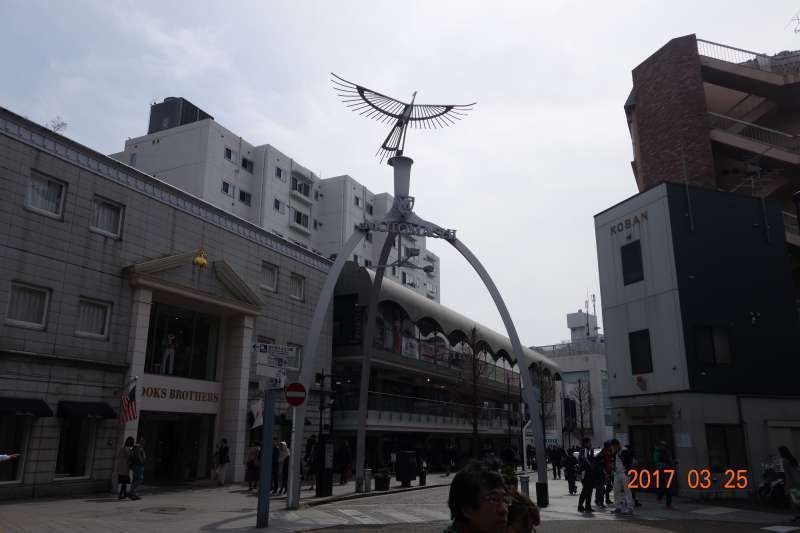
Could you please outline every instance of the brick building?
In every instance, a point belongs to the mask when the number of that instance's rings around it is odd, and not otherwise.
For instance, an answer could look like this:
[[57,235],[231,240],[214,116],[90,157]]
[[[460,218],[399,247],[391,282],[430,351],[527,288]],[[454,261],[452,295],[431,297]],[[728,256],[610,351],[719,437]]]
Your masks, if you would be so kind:
[[[250,402],[259,396],[259,381],[252,371],[252,343],[265,342],[296,345],[297,359],[289,364],[298,367],[307,328],[330,261],[174,187],[0,108],[0,451],[22,453],[21,459],[0,465],[0,499],[110,489],[115,457],[125,436],[144,436],[149,459],[145,475],[147,480],[169,482],[208,478],[214,445],[224,436],[230,444],[232,479],[241,479],[250,424]],[[139,416],[122,427],[118,419],[121,397],[131,383],[136,389]],[[320,344],[319,367],[330,371],[331,326],[328,318]],[[288,440],[291,429],[288,424],[277,427],[278,436]],[[208,264],[202,268],[196,261],[202,251]],[[317,412],[313,392],[309,417]],[[285,403],[274,415],[286,414]]]
[[[781,444],[800,454],[800,400],[797,395],[800,275],[800,238],[792,196],[800,187],[800,138],[795,133],[800,122],[800,52],[785,52],[769,55],[702,40],[690,35],[671,40],[633,70],[633,88],[624,106],[633,148],[632,168],[640,193],[595,215],[595,224],[606,339],[612,419],[617,437],[632,442],[643,466],[653,466],[653,446],[662,441],[671,449],[682,473],[679,490],[693,495],[742,496],[754,490],[767,462]],[[748,487],[725,485],[727,469],[745,469],[750,477]],[[709,486],[688,487],[686,475],[691,469],[711,471]]]

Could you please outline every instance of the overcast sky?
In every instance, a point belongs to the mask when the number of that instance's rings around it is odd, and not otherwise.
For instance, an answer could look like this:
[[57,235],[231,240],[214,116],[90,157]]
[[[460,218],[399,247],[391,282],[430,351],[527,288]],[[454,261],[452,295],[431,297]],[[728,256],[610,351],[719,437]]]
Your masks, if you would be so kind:
[[[504,297],[524,345],[550,344],[568,338],[565,315],[582,307],[588,291],[596,294],[601,308],[592,215],[636,193],[630,162],[631,146],[622,106],[631,87],[631,70],[671,38],[692,33],[705,39],[767,54],[800,47],[790,21],[800,7],[797,1],[535,2],[336,1],[332,2],[152,2],[0,0],[0,105],[43,124],[59,114],[68,124],[66,135],[104,154],[122,151],[125,138],[146,134],[150,102],[182,95],[215,117],[219,123],[256,145],[269,143],[325,178],[348,173],[376,193],[392,190],[392,172],[373,155],[389,128],[349,112],[332,91],[329,72],[405,101],[417,90],[417,103],[478,103],[470,117],[452,127],[434,131],[410,130],[405,154],[414,159],[411,190],[420,216],[453,229],[486,266]],[[448,244],[429,240],[429,247],[442,258],[441,302],[503,333],[501,318],[477,276]]]

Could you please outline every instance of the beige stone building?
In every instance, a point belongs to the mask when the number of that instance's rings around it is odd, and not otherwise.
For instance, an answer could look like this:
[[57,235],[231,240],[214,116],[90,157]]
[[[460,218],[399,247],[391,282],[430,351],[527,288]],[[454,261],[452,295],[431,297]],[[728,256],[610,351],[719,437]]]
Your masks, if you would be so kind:
[[[253,422],[249,415],[252,402],[261,396],[259,379],[254,373],[253,343],[261,342],[295,346],[297,357],[290,363],[289,378],[300,364],[307,326],[331,261],[192,195],[0,108],[0,452],[22,454],[19,460],[0,464],[0,499],[109,490],[114,473],[114,458],[125,436],[144,436],[149,459],[145,473],[146,482],[169,483],[207,478],[210,474],[213,448],[224,437],[231,449],[231,479],[242,479],[244,454]],[[122,427],[119,421],[121,396],[135,386],[138,416]],[[318,365],[330,371],[331,319],[324,326]],[[277,435],[288,440],[291,430],[286,403],[279,404]],[[312,390],[309,417],[318,412]],[[316,428],[316,420],[308,420],[305,428]],[[201,250],[207,263],[195,261]]]

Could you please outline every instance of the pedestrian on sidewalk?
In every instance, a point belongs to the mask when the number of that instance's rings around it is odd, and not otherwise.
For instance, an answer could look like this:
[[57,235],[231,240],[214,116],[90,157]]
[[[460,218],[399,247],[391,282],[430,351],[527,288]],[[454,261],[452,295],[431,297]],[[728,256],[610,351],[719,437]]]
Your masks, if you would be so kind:
[[510,491],[511,502],[508,509],[507,528],[506,533],[531,533],[535,531],[535,526],[540,525],[540,514],[539,509],[528,496],[522,494],[515,490]]
[[800,522],[800,471],[797,460],[786,446],[779,446],[778,451],[784,472],[786,489],[789,495],[792,508],[796,514],[792,521],[794,523]]
[[272,494],[277,494],[280,483],[279,460],[280,448],[278,438],[274,438],[272,443],[271,460],[271,478],[268,482],[271,489]]
[[564,476],[568,483],[568,490],[570,495],[574,495],[577,494],[577,488],[576,484],[577,476],[577,460],[573,454],[573,450],[571,448],[565,457],[563,470]]
[[132,476],[131,489],[128,496],[133,500],[139,500],[140,498],[137,493],[137,490],[141,485],[143,481],[144,471],[146,460],[146,453],[144,447],[144,437],[139,437],[137,442],[132,448],[130,456],[130,461]]
[[230,459],[229,449],[226,438],[223,438],[218,445],[215,455],[215,474],[218,486],[224,486],[226,479],[227,470]]
[[352,453],[348,441],[345,440],[340,452],[340,463],[341,467],[340,486],[348,482],[352,466]]
[[260,463],[261,449],[259,441],[255,441],[248,449],[245,458],[245,464],[246,468],[245,475],[245,479],[248,483],[248,490],[252,490],[258,486],[260,471]]
[[553,450],[553,455],[551,461],[551,463],[553,466],[554,479],[561,479],[562,475],[563,457],[564,453],[563,449],[559,447],[555,447]]
[[606,459],[607,452],[610,448],[610,444],[607,440],[603,445],[603,447],[594,458],[594,474],[595,504],[602,509],[606,508],[606,504],[604,503],[606,495],[606,485],[609,474]]
[[611,443],[613,455],[613,473],[614,477],[613,486],[615,507],[613,513],[632,514],[633,511],[632,498],[629,486],[629,480],[627,472],[631,466],[629,452],[621,447],[618,439],[612,439]]
[[594,459],[590,438],[583,438],[582,445],[578,461],[578,467],[581,477],[582,489],[579,498],[578,507],[578,511],[589,513],[593,512],[591,505],[594,476]]
[[134,444],[134,438],[130,436],[125,439],[123,447],[119,451],[117,455],[116,466],[119,488],[118,500],[121,500],[127,498],[127,488],[131,481],[130,474],[131,454]]
[[280,488],[278,494],[285,494],[287,489],[288,474],[289,466],[290,451],[286,442],[282,440],[279,444],[278,458],[280,474]]
[[[660,472],[661,479],[665,479],[668,477],[664,471],[666,469],[670,469],[674,468],[674,462],[671,454],[667,447],[666,441],[661,440],[656,446],[654,450],[653,459],[655,466]],[[671,488],[665,487],[663,483],[658,489],[657,496],[658,501],[661,501],[664,496],[666,496],[666,507],[672,509],[672,492]]]
[[[627,452],[630,461],[630,465],[627,469],[635,469],[638,465],[638,459],[633,448],[629,444],[625,444],[624,448]],[[635,507],[641,507],[641,504],[637,497],[637,490],[632,488],[630,490],[632,499]]]
[[448,504],[453,522],[443,533],[501,533],[507,531],[508,519],[508,507],[511,500],[502,477],[499,473],[491,471],[478,461],[472,461],[455,475],[449,490]]

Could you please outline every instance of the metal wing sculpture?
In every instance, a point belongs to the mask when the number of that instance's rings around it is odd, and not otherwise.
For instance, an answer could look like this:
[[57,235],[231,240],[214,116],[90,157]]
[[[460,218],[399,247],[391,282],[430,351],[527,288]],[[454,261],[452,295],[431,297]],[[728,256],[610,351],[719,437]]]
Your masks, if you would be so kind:
[[409,125],[417,128],[434,129],[451,125],[464,116],[472,109],[475,103],[459,105],[422,105],[413,103],[418,92],[414,92],[410,103],[405,103],[349,81],[331,73],[335,91],[352,110],[381,122],[394,121],[394,125],[376,153],[380,155],[381,162],[386,158],[395,155],[402,155],[406,138],[406,131]]

